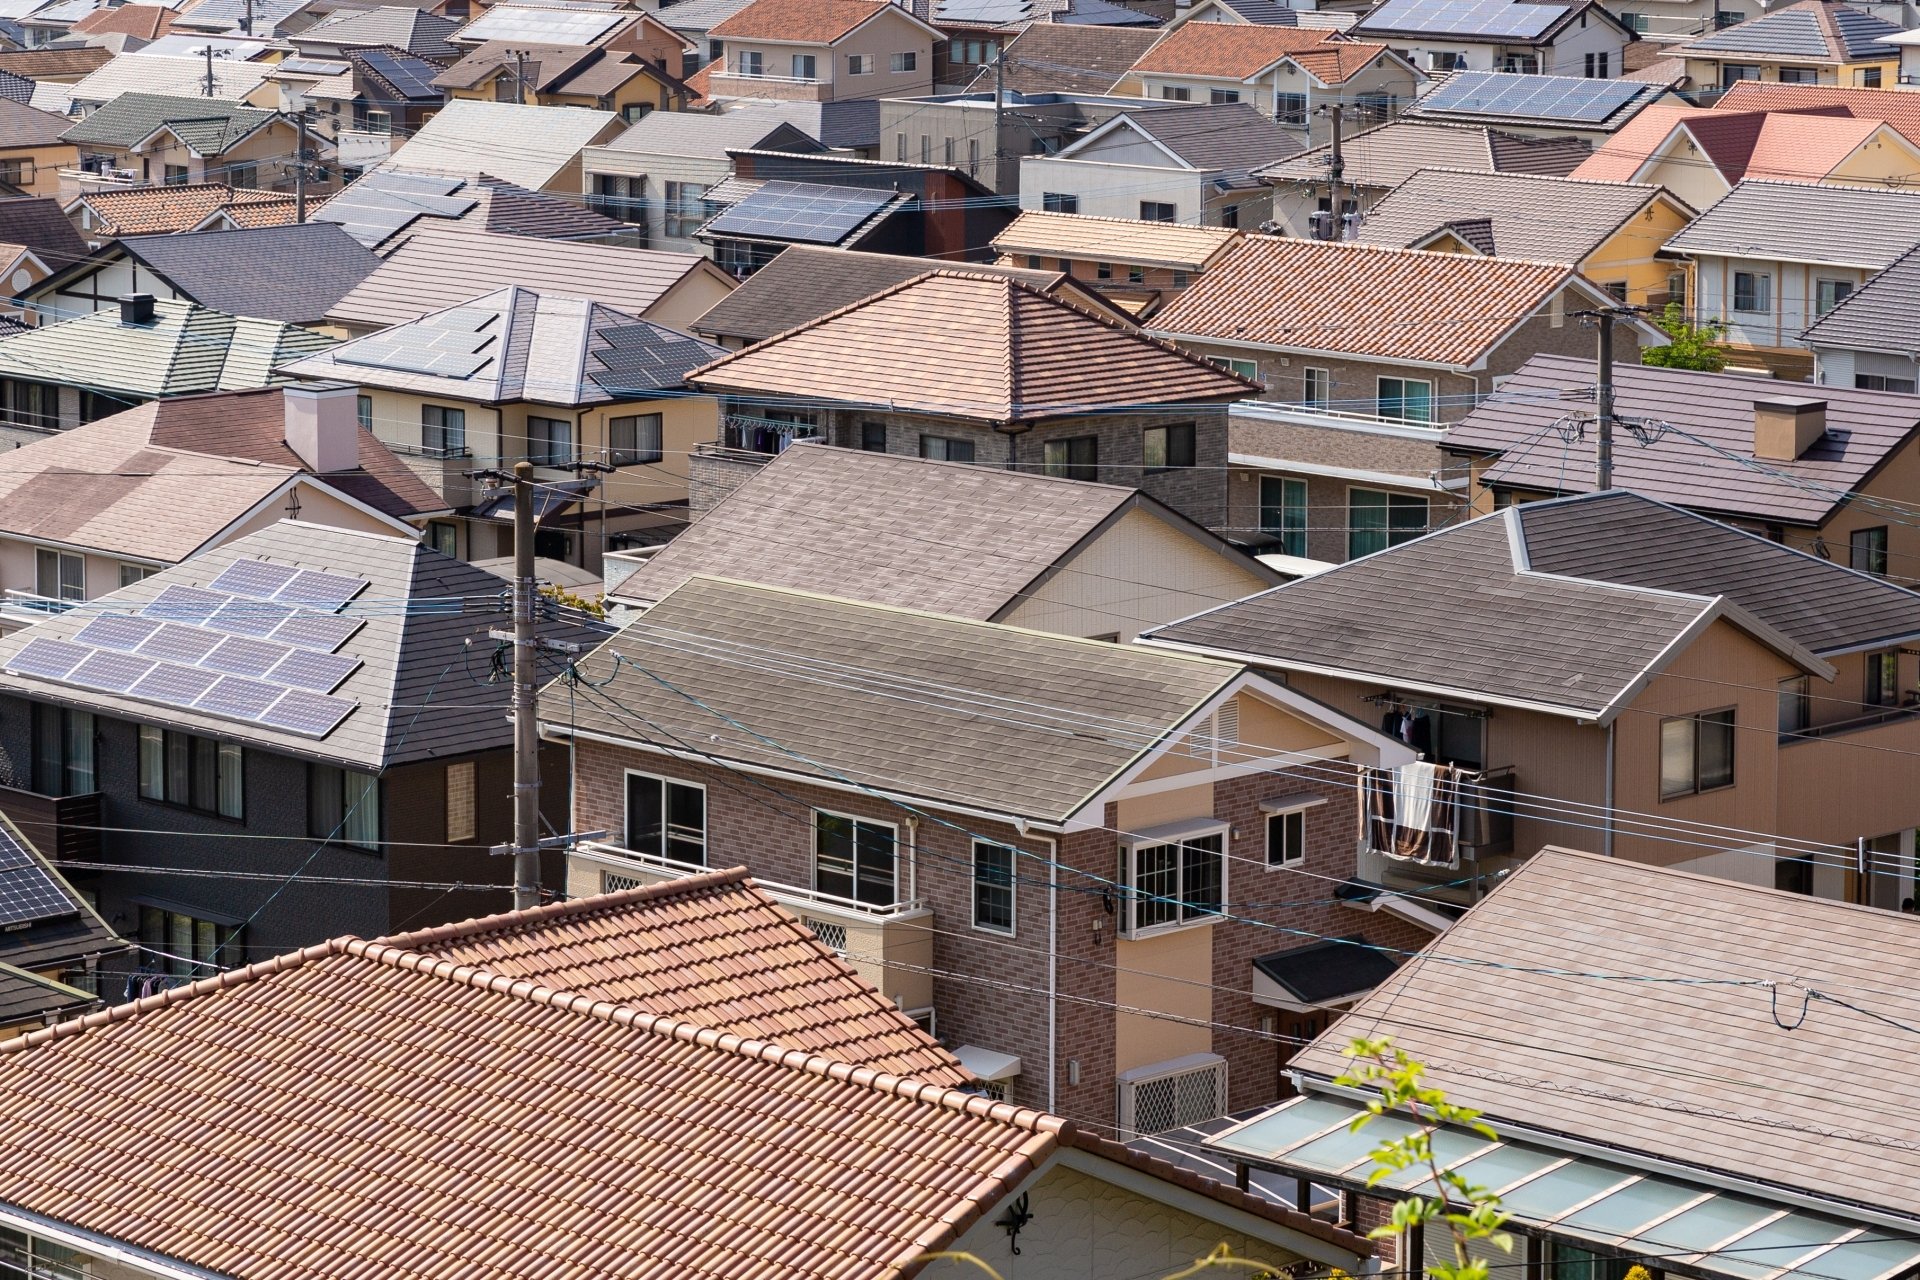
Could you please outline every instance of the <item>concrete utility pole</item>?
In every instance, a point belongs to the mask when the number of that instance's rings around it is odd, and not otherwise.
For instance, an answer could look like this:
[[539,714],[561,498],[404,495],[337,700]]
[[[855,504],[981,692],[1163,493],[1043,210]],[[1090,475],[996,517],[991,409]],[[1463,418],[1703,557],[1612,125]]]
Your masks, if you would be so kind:
[[1613,481],[1613,433],[1614,423],[1613,336],[1614,310],[1610,308],[1598,311],[1597,455],[1596,484],[1599,491],[1611,490]]
[[1004,71],[1005,47],[996,45],[994,53],[995,86],[994,91],[993,134],[994,189],[997,193],[1005,190],[1006,185],[1002,171],[1004,100]]
[[204,48],[206,59],[206,69],[204,85],[204,95],[210,99],[216,96],[215,74],[213,69],[214,47],[210,41]]
[[527,54],[525,50],[509,50],[516,63],[516,93],[515,100],[517,104],[526,105],[526,82],[525,73]]
[[1336,103],[1329,107],[1332,125],[1330,164],[1330,206],[1331,214],[1328,239],[1335,241],[1344,240],[1343,178],[1344,172],[1342,144],[1343,106]]
[[304,223],[307,219],[306,179],[307,169],[307,142],[310,106],[303,105],[295,117],[296,135],[295,143],[296,223]]
[[539,793],[540,785],[536,674],[537,669],[535,523],[531,462],[523,461],[514,464],[514,539],[512,700],[514,729],[514,907],[517,911],[539,905],[540,881]]

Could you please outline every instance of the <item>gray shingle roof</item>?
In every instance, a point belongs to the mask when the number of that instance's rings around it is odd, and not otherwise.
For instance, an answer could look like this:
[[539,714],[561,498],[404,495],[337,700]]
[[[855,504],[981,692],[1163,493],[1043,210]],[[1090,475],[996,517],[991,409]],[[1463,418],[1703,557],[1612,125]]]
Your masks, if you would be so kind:
[[[505,580],[429,549],[417,541],[283,520],[69,612],[0,638],[0,689],[108,714],[209,734],[286,754],[378,770],[405,762],[505,747],[511,742],[511,725],[503,716],[510,688],[467,678],[467,639],[502,624],[505,614],[493,606],[507,589]],[[69,638],[98,615],[136,610],[171,585],[207,586],[226,566],[247,558],[363,578],[370,582],[345,612],[365,621],[337,650],[362,661],[334,692],[359,704],[327,737],[316,739],[262,726],[85,690],[3,670],[22,646],[37,638]],[[464,612],[407,611],[401,602],[464,600]],[[546,628],[555,638],[588,643],[592,637],[577,626],[555,622]]]
[[1914,299],[1920,296],[1920,246],[1915,246],[1855,291],[1802,334],[1802,344],[1812,349],[1833,348],[1876,351],[1908,357],[1916,350],[1914,319]]
[[725,160],[730,150],[761,149],[771,141],[776,149],[784,149],[793,142],[784,131],[790,130],[816,143],[814,149],[825,149],[806,132],[805,125],[819,123],[818,104],[786,104],[766,103],[733,109],[720,114],[676,111],[655,111],[635,122],[603,148],[619,152]]
[[1196,170],[1237,175],[1295,156],[1304,149],[1291,133],[1246,102],[1166,108],[1127,114],[1124,118],[1147,136],[1162,144]]
[[745,8],[753,0],[681,0],[661,8],[658,14],[660,20],[676,31],[699,34],[711,29]]
[[1705,58],[1732,55],[1771,55],[1799,61],[1844,62],[1891,59],[1897,51],[1878,42],[1901,31],[1899,26],[1835,0],[1804,0],[1705,35],[1672,51],[1676,56]]
[[380,265],[382,260],[339,227],[328,223],[305,223],[271,227],[126,238],[118,243],[128,254],[166,280],[179,293],[203,305],[233,314],[300,324],[318,324],[337,301]]
[[65,141],[123,148],[135,146],[163,126],[168,126],[202,156],[215,156],[275,117],[275,112],[217,98],[197,98],[158,94],[124,93],[103,105],[64,133]]
[[[1394,188],[1422,169],[1441,167],[1486,172],[1520,172],[1564,176],[1592,154],[1585,143],[1571,138],[1523,138],[1483,127],[1400,120],[1365,130],[1345,140],[1342,146],[1346,180],[1362,186]],[[1259,176],[1269,182],[1324,182],[1330,146],[1320,146],[1264,169]]]
[[[580,729],[631,740],[688,741],[718,758],[802,773],[844,777],[886,792],[1053,822],[1068,819],[1154,740],[1174,728],[1241,672],[1237,665],[722,580],[695,577],[580,663],[582,677],[601,684],[591,696],[574,699],[573,721]],[[723,708],[739,724],[782,745],[783,751],[719,719],[683,695]],[[1091,719],[1115,725],[1109,735],[1084,730]],[[982,715],[982,698],[994,699],[1001,713]],[[548,733],[565,733],[563,721],[542,725]]]
[[[1024,93],[1070,93],[1103,94],[1160,39],[1160,31],[1133,28],[1039,23],[1027,27],[1004,47],[1001,72],[1007,90]],[[993,88],[996,72],[990,68],[977,76],[968,89],[977,92]]]
[[[1692,510],[1805,526],[1822,524],[1844,499],[1909,439],[1920,424],[1920,397],[1827,386],[1795,387],[1746,375],[1701,373],[1622,363],[1615,367],[1616,409],[1623,416],[1664,421],[1712,445],[1712,449],[1671,431],[1651,445],[1621,444],[1614,451],[1615,485]],[[1544,433],[1584,397],[1590,403],[1595,377],[1593,362],[1573,357],[1535,355],[1502,385],[1501,391],[1448,430],[1447,449],[1466,453],[1505,453],[1482,475],[1486,484],[1552,494],[1591,491],[1595,465],[1592,434],[1564,445],[1557,438],[1540,445]],[[1828,431],[1797,460],[1753,462],[1754,404],[1787,393],[1825,399]]]
[[69,264],[85,257],[90,252],[88,244],[62,210],[59,201],[51,197],[29,197],[0,200],[0,243],[21,244],[43,259],[50,271],[59,271]]
[[175,25],[184,29],[197,29],[216,32],[240,31],[249,19],[252,33],[257,36],[274,35],[279,25],[308,7],[312,0],[201,0],[176,16]]
[[461,26],[461,22],[408,6],[385,6],[373,9],[338,13],[291,37],[293,44],[313,43],[341,47],[367,47],[386,46],[429,57],[456,57],[461,51],[446,43],[446,37]]
[[26,94],[30,98],[34,82],[0,71],[0,135],[10,147],[41,146],[56,146],[71,123],[64,117],[26,105],[26,99],[15,95],[11,90],[16,83],[25,86]]
[[1679,252],[1848,265],[1874,270],[1883,269],[1920,242],[1920,192],[1745,179],[1668,242],[1668,248]]
[[[1578,263],[1599,248],[1662,191],[1658,186],[1573,180],[1542,175],[1491,173],[1446,169],[1423,169],[1379,199],[1360,226],[1359,241],[1394,247],[1412,247],[1448,224],[1484,222],[1490,248],[1477,243],[1478,230],[1461,225],[1459,232],[1487,253],[1505,257]],[[1659,246],[1651,239],[1630,256],[1649,257]]]

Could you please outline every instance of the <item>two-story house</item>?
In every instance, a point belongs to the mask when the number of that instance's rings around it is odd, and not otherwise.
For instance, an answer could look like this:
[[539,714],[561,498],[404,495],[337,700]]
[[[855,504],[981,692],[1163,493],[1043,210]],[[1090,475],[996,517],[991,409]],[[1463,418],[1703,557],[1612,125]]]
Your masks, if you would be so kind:
[[1920,249],[1913,249],[1898,258],[1814,322],[1799,338],[1815,357],[1814,382],[1823,385],[1913,394],[1920,382],[1908,317],[1909,301],[1920,286]]
[[1693,85],[1723,90],[1743,80],[1831,84],[1868,88],[1893,87],[1903,51],[1887,39],[1901,35],[1901,26],[1864,9],[1834,0],[1799,0],[1729,26],[1721,27],[1668,51],[1668,56],[1682,60]]
[[991,243],[1001,265],[1036,270],[1057,270],[1144,318],[1188,286],[1240,236],[1231,228],[1079,215],[1076,197],[1056,198],[1053,209],[1023,212]]
[[77,166],[79,153],[77,146],[63,137],[73,123],[65,117],[7,98],[0,98],[0,183],[29,196],[52,196],[59,193],[59,170]]
[[1639,37],[1596,0],[1568,0],[1562,3],[1486,3],[1482,0],[1388,0],[1364,14],[1348,31],[1352,38],[1385,43],[1423,72],[1496,71],[1607,79],[1624,73],[1624,48]]
[[626,126],[617,112],[581,107],[560,111],[510,101],[453,100],[447,102],[410,138],[395,148],[379,168],[468,176],[487,174],[529,189],[574,195],[582,189],[581,153],[586,147],[607,142]]
[[[454,100],[502,101],[543,106],[569,106],[615,112],[629,123],[685,100],[687,95],[676,74],[644,54],[598,45],[535,44],[500,39],[484,43],[432,78],[431,83]],[[677,68],[682,46],[675,39],[670,60]]]
[[[44,853],[33,842],[37,833],[60,834],[46,825],[54,816],[51,805],[36,807],[36,788],[50,779],[25,771],[0,779],[0,840],[7,891],[7,928],[0,932],[0,1043],[44,1026],[82,1016],[107,1002],[118,1002],[123,993],[117,982],[102,982],[102,968],[124,967],[128,944],[52,864],[51,856],[84,859],[97,854],[99,832],[69,829],[63,846]],[[60,753],[50,736],[35,741],[34,768],[59,770]],[[90,777],[72,779],[77,786],[91,786]],[[126,933],[132,934],[132,921],[122,921]]]
[[706,92],[713,98],[760,98],[829,102],[927,94],[933,87],[933,47],[942,37],[938,29],[916,17],[907,6],[878,0],[757,0],[708,30],[706,38],[720,49],[713,66],[706,70]]
[[[224,99],[152,93],[122,92],[66,130],[62,140],[79,148],[81,169],[111,176],[124,185],[184,185],[212,181],[249,189],[292,190],[296,180],[293,156],[300,145],[323,160],[334,150],[319,133],[304,129],[296,118]],[[63,187],[62,196],[78,194]]]
[[1049,1107],[1099,1129],[1154,1133],[1274,1096],[1289,1049],[1451,920],[1419,899],[1332,891],[1352,875],[1361,772],[1412,760],[1407,745],[1234,664],[725,580],[696,577],[679,586],[580,663],[581,682],[569,716],[543,716],[542,734],[572,749],[576,821],[615,834],[570,855],[574,893],[689,875],[737,861],[902,1007],[922,1018],[969,1070],[1011,1101]]

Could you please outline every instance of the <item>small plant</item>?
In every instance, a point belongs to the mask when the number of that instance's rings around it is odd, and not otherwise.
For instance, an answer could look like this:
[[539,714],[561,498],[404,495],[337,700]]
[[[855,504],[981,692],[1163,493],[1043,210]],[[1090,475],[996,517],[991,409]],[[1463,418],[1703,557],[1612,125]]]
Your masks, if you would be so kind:
[[603,597],[591,600],[572,592],[557,584],[549,583],[539,587],[541,594],[561,607],[573,609],[587,613],[597,619],[605,620],[606,612]]
[[1725,330],[1724,325],[1710,321],[1698,326],[1687,322],[1682,304],[1670,302],[1654,323],[1671,339],[1665,346],[1642,348],[1641,363],[1652,366],[1714,372],[1724,369],[1727,361],[1726,353],[1717,345]]

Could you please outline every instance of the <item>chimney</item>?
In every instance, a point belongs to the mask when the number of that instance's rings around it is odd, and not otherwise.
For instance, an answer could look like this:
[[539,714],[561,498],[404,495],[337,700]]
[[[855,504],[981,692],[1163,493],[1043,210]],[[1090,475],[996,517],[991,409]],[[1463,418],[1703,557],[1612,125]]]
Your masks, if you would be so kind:
[[282,390],[284,407],[284,440],[309,472],[319,474],[357,469],[360,430],[357,413],[357,386],[348,383],[316,382],[286,385]]
[[1794,461],[1825,434],[1827,401],[1782,397],[1754,401],[1754,430],[1753,453],[1756,458],[1779,461]]
[[120,317],[121,323],[125,325],[142,325],[155,323],[156,314],[155,297],[147,293],[132,293],[119,297]]

